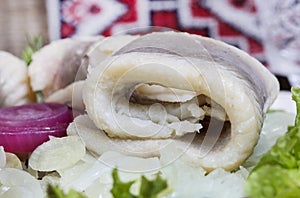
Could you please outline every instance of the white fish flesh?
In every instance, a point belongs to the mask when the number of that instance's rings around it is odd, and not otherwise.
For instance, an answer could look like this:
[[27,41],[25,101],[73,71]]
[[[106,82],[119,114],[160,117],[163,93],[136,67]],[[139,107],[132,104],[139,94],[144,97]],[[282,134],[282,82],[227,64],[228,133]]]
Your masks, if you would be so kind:
[[34,97],[29,84],[29,80],[27,72],[28,72],[27,67],[24,61],[13,55],[7,52],[0,51],[0,108],[3,107],[9,106],[26,104],[34,101]]
[[83,57],[90,47],[96,42],[102,39],[102,37],[97,37],[70,38],[54,41],[40,49],[40,50],[33,54],[31,63],[29,67],[29,74],[31,86],[34,91],[42,91],[45,97],[46,97],[58,90],[67,86],[75,81],[85,79],[87,71],[86,72],[87,68],[81,67],[81,62]]
[[[45,99],[46,102],[54,102],[66,104],[79,111],[83,112],[85,109],[82,99],[82,91],[83,79],[85,79],[88,71],[92,70],[94,64],[96,65],[124,46],[138,37],[138,36],[124,35],[120,35],[98,39],[100,40],[88,47],[88,49],[81,56],[81,61],[77,60],[80,56],[77,56],[76,62],[72,63],[72,72],[63,68],[66,67],[65,63],[61,62],[57,72],[62,72],[61,74],[57,73],[57,75],[62,79],[66,78],[69,79],[68,83],[72,81],[77,80],[64,87],[65,83],[56,87],[62,87],[54,91],[52,89]],[[65,41],[58,44],[47,50],[54,50],[62,45],[71,45],[70,41],[66,41],[70,43],[69,44]],[[35,78],[41,82],[51,82],[44,79],[40,78],[36,73]],[[73,77],[76,67],[78,71],[78,76],[76,76],[76,79]],[[45,71],[39,71],[42,72],[47,72],[47,68],[52,66],[43,64],[46,68]],[[67,50],[71,51],[75,50],[68,46]],[[86,48],[87,46],[83,43],[80,47]],[[70,56],[66,50],[66,56]],[[76,40],[72,41],[74,46]],[[32,69],[34,70],[38,67],[36,63],[36,68]],[[73,58],[74,62],[76,60]]]
[[[162,32],[144,35],[130,42],[112,55],[99,63],[89,74],[85,83],[83,91],[83,97],[88,115],[95,125],[106,133],[112,140],[123,139],[133,142],[138,141],[161,141],[165,139],[177,140],[192,136],[196,138],[185,144],[192,145],[190,149],[195,163],[209,170],[220,167],[230,170],[238,167],[252,152],[257,142],[265,114],[279,92],[279,84],[275,77],[264,66],[244,52],[230,45],[212,39],[185,33]],[[136,100],[142,98],[136,88],[146,84],[159,86],[173,90],[182,90],[189,95],[193,94],[197,95],[188,101],[181,96],[176,101],[163,97],[149,98],[145,100]],[[180,111],[172,111],[171,105],[180,107]],[[184,112],[190,112],[190,116],[183,116]],[[175,98],[179,92],[173,91]]]

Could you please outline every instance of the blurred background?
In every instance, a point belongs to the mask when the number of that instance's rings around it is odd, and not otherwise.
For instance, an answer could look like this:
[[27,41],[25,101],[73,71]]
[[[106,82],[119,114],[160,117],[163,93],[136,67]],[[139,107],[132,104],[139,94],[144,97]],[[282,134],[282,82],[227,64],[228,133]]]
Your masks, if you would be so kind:
[[155,25],[161,29],[168,28],[175,30],[188,32],[210,37],[224,41],[245,51],[256,58],[264,64],[279,77],[283,89],[289,89],[288,79],[297,84],[300,65],[300,8],[298,0],[271,0],[267,1],[253,0],[28,0],[24,1],[16,0],[0,0],[0,21],[1,25],[0,32],[0,50],[8,51],[19,56],[26,45],[28,39],[41,34],[45,44],[53,40],[70,37],[81,36],[101,35],[108,36],[118,34],[132,33],[136,34],[151,31]]
[[20,57],[21,52],[24,48],[27,41],[27,37],[37,35],[42,35],[46,42],[48,42],[49,36],[48,31],[47,16],[46,1],[42,0],[27,0],[23,1],[17,0],[0,0],[0,33],[1,37],[0,42],[0,49],[3,50],[8,51]]

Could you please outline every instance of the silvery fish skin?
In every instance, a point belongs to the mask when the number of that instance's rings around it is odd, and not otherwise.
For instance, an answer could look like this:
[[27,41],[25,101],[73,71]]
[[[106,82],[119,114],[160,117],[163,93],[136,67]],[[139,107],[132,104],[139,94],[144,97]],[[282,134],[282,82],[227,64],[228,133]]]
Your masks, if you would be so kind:
[[[135,147],[138,141],[168,141],[172,140],[181,142],[184,148],[188,145],[186,153],[194,164],[201,166],[208,170],[220,167],[230,170],[237,168],[252,152],[257,142],[265,114],[279,93],[279,84],[275,77],[264,66],[244,52],[234,47],[212,39],[186,33],[160,32],[142,36],[134,40],[103,61],[99,65],[92,69],[85,83],[83,91],[83,97],[87,112],[90,118],[98,128],[104,131],[113,141],[117,139],[130,139],[131,144],[125,144],[129,147]],[[149,104],[136,104],[131,100],[136,88],[141,84],[159,85],[167,89],[183,90],[198,96],[198,102],[196,97],[189,101],[180,102],[183,112],[190,111],[192,116],[188,119],[182,119],[181,113],[171,111],[165,101],[161,102],[156,100]],[[202,124],[206,121],[201,114],[202,110],[210,119],[209,124]],[[199,96],[206,99],[206,103],[199,102]],[[204,126],[205,132],[201,131]]]
[[91,37],[69,38],[54,41],[40,49],[40,50],[33,54],[31,63],[28,70],[29,75],[32,88],[35,91],[42,91],[45,97],[49,96],[56,91],[67,86],[77,80],[81,80],[86,78],[87,68],[81,67],[81,60],[90,47],[96,42],[102,39],[101,35],[96,37]]
[[[34,59],[35,61],[30,73],[34,82],[32,83],[36,90],[41,89],[45,90],[44,93],[48,97],[44,98],[46,102],[53,102],[71,105],[73,109],[83,112],[86,110],[82,100],[82,85],[83,79],[85,79],[88,72],[95,65],[102,61],[107,57],[117,51],[125,45],[137,38],[139,36],[123,35],[117,35],[119,36],[105,37],[95,37],[71,39],[65,39],[60,41],[44,50]],[[50,58],[48,53],[56,52],[57,51],[63,52],[64,58],[59,61],[56,57],[56,61],[41,65],[40,61],[46,56]],[[38,74],[39,70],[44,75],[48,69],[53,68],[52,70],[56,71],[55,75],[48,78],[42,78]],[[54,78],[59,79],[57,84],[53,87],[51,79]],[[77,50],[81,51],[74,56],[74,54]],[[41,71],[42,67],[45,71]],[[50,90],[45,93],[47,89]],[[74,58],[69,59],[70,57]]]

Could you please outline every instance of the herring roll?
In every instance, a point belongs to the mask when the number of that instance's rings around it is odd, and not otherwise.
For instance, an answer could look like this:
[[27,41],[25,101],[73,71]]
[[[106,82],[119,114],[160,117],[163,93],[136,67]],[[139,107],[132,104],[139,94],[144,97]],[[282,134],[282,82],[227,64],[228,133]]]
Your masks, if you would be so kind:
[[83,57],[92,45],[103,38],[100,36],[96,36],[94,37],[90,37],[68,38],[54,41],[38,50],[32,57],[32,61],[28,68],[28,74],[30,78],[30,83],[33,91],[41,91],[46,98],[55,92],[69,85],[75,81],[85,79],[87,71],[86,72],[87,68],[81,67],[81,61]]
[[165,139],[173,139],[178,141],[186,136],[195,136],[194,140],[190,142],[193,153],[189,153],[197,164],[208,169],[222,167],[229,170],[238,167],[251,153],[257,142],[265,114],[279,92],[279,84],[275,77],[262,65],[258,61],[239,49],[219,41],[191,34],[174,32],[162,32],[148,34],[135,39],[97,65],[94,65],[85,82],[83,92],[83,98],[89,118],[93,121],[96,127],[104,131],[107,136],[113,139],[125,139],[133,141],[161,141]]
[[4,51],[0,51],[0,108],[4,107],[17,105],[21,105],[34,102],[34,95],[31,89],[29,82],[28,73],[28,69],[25,62],[12,54]]

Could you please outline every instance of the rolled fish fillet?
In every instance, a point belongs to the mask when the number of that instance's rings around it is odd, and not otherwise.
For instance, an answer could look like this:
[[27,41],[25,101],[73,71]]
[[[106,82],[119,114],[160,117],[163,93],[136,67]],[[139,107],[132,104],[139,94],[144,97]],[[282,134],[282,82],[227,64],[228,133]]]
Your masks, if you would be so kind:
[[34,91],[42,91],[43,95],[47,97],[56,91],[67,86],[77,80],[81,80],[86,78],[87,68],[80,67],[82,62],[81,61],[83,57],[88,50],[93,44],[102,39],[101,35],[94,37],[90,37],[70,38],[54,41],[47,45],[42,48],[33,55],[31,63],[29,67],[29,74],[31,86]]
[[34,96],[29,84],[29,79],[27,73],[27,67],[24,61],[7,52],[0,51],[0,108],[8,106],[19,105],[29,103],[34,101]]
[[72,107],[75,111],[76,110],[83,112],[85,109],[85,107],[82,100],[82,92],[84,81],[82,80],[74,82],[73,83],[69,85],[64,88],[60,89],[53,93],[45,99],[45,102],[48,102],[65,104]]
[[[85,109],[82,99],[82,89],[83,81],[86,77],[86,73],[90,70],[92,66],[100,63],[106,58],[124,46],[138,37],[139,36],[125,35],[116,35],[118,36],[113,36],[99,39],[99,40],[90,46],[89,43],[84,43],[79,47],[87,47],[85,44],[89,44],[88,50],[85,50],[85,54],[82,54],[74,59],[73,58],[74,63],[70,64],[73,69],[77,69],[79,71],[79,75],[77,77],[74,82],[64,87],[65,83],[60,85],[59,87],[63,87],[55,91],[48,95],[45,99],[46,102],[53,102],[67,104],[73,108],[83,112]],[[57,65],[60,67],[56,68],[64,71],[59,75],[62,79],[66,76],[74,75],[75,70],[67,74],[63,74],[70,71],[63,68],[67,65],[62,62]],[[58,45],[51,48],[53,51],[56,48],[62,46]],[[74,50],[74,48],[68,47],[67,50]],[[66,56],[70,56],[66,50]],[[61,43],[61,45],[65,43],[65,41]],[[76,44],[73,40],[73,45]],[[77,59],[82,58],[81,61]],[[37,74],[36,76],[38,79],[39,77]],[[41,81],[44,79],[40,79]]]
[[113,141],[126,140],[124,147],[133,147],[141,142],[179,141],[184,145],[191,145],[187,152],[194,163],[209,170],[220,167],[230,170],[238,167],[252,152],[257,142],[265,114],[279,92],[279,84],[275,77],[262,65],[243,51],[219,41],[186,33],[162,32],[141,36],[129,43],[93,68],[85,82],[83,92],[83,97],[88,115],[98,129]]
[[[104,60],[122,48],[129,43],[136,39],[140,37],[139,35],[116,35],[107,37],[99,41],[89,48],[89,50],[84,57],[83,64],[85,68],[88,68],[88,72],[92,71],[93,67],[95,67],[101,63]],[[172,88],[166,89],[162,87],[153,85],[149,87],[146,83],[137,87],[137,92],[143,97],[150,99],[156,99],[172,101],[177,101],[179,96],[185,97],[185,101],[186,100],[190,99],[195,96],[195,93],[182,91],[183,90],[177,90],[177,95],[175,98],[173,92],[175,91]],[[181,92],[179,95],[179,91]]]
[[83,61],[84,67],[88,68],[88,71],[92,70],[93,66],[97,65],[111,55],[132,41],[138,38],[140,36],[138,35],[117,35],[113,36],[107,37],[97,42],[91,46],[85,55]]

